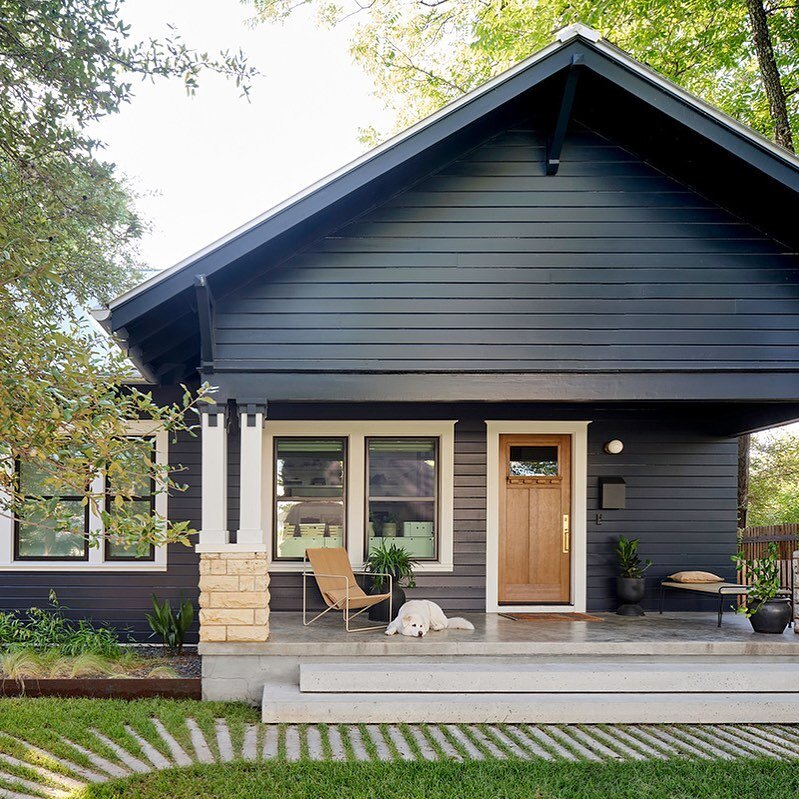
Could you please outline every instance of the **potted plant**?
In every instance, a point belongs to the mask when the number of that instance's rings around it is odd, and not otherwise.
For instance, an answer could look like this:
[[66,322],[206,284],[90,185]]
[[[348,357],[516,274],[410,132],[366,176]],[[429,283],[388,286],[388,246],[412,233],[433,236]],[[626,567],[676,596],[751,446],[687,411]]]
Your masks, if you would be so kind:
[[738,612],[748,617],[754,631],[759,633],[782,634],[791,620],[790,599],[780,596],[781,585],[778,561],[778,546],[776,542],[769,542],[765,557],[751,559],[740,553],[731,557],[739,570],[745,573],[750,584],[745,603],[737,608]]
[[[392,574],[392,594],[391,611],[393,615],[406,600],[406,596],[402,586],[410,588],[416,587],[413,571],[415,562],[405,549],[392,542],[388,543],[381,541],[379,545],[373,547],[365,565],[366,571],[373,573],[369,594],[383,593],[387,588],[388,579],[381,575],[386,574]],[[391,621],[388,601],[384,601],[372,607],[369,612],[369,618],[374,621],[383,621],[387,623]]]
[[639,539],[628,539],[621,535],[615,547],[619,565],[619,575],[617,579],[617,594],[621,604],[617,610],[617,615],[632,616],[643,616],[644,612],[640,605],[645,593],[645,583],[644,572],[652,566],[652,560],[646,559],[643,563],[638,553]]

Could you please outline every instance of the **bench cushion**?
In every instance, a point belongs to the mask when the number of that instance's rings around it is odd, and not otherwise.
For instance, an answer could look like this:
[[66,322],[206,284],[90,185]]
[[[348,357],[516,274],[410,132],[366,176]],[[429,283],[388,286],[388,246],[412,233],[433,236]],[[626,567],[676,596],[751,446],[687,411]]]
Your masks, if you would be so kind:
[[723,578],[715,574],[705,571],[691,570],[681,571],[668,575],[667,579],[673,582],[686,583],[719,583],[724,582]]

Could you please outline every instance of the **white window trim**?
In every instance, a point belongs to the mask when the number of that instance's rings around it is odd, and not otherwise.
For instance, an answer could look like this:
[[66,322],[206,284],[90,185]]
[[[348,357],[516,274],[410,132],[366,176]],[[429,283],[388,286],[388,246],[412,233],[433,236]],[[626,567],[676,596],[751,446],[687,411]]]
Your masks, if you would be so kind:
[[[105,561],[105,545],[89,546],[87,561],[14,560],[14,521],[7,513],[0,516],[0,571],[31,572],[162,572],[167,570],[167,545],[155,547],[154,560],[145,562],[125,561]],[[156,463],[168,463],[168,433],[150,420],[132,420],[126,424],[126,434],[130,436],[154,435],[155,439]],[[155,512],[163,518],[167,518],[168,498],[166,491],[159,491],[155,497]],[[91,533],[102,533],[102,519],[96,514],[90,512],[89,529]],[[93,482],[92,491],[98,494],[104,490],[104,476],[98,475]]]
[[[587,598],[587,438],[589,421],[503,421],[487,421],[487,487],[486,570],[486,612],[522,612],[527,613],[572,611],[585,613]],[[499,536],[499,437],[503,434],[567,434],[571,436],[572,448],[571,454],[572,484],[571,500],[572,506],[571,581],[571,602],[567,605],[499,605],[498,598]]]
[[416,574],[453,572],[454,506],[454,420],[418,421],[293,421],[267,420],[264,429],[264,481],[267,497],[264,507],[263,529],[265,533],[271,572],[300,572],[304,568],[302,562],[272,561],[274,485],[274,438],[282,436],[325,436],[347,438],[347,511],[346,538],[350,561],[354,568],[362,568],[364,563],[366,470],[365,439],[369,437],[405,437],[426,436],[439,438],[439,468],[440,476],[438,561],[419,561],[414,568]]

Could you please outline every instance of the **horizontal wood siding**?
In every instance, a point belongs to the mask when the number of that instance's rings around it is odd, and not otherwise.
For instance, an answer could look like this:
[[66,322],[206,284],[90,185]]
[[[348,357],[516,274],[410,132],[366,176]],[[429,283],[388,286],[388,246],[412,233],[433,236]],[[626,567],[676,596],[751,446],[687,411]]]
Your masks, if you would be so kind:
[[[486,509],[486,419],[593,419],[589,429],[588,522],[588,610],[603,611],[615,609],[615,558],[612,548],[619,535],[641,538],[641,555],[656,561],[648,576],[647,608],[655,609],[659,579],[676,570],[690,568],[711,570],[734,580],[735,570],[730,558],[736,547],[737,445],[734,440],[718,438],[703,432],[703,417],[678,406],[614,408],[610,406],[500,405],[491,407],[403,405],[389,411],[379,406],[341,405],[325,408],[325,418],[456,418],[455,455],[454,572],[418,576],[418,588],[407,592],[410,597],[434,599],[448,610],[483,611],[485,607]],[[627,484],[627,509],[604,511],[602,523],[597,525],[599,476],[622,476]],[[301,582],[298,574],[272,573],[272,610],[301,609]],[[691,596],[671,596],[668,603],[671,609],[707,610],[707,604]],[[316,418],[310,408],[281,406],[273,411],[294,418]],[[614,457],[603,452],[604,442],[619,437],[626,443],[623,453]],[[320,600],[310,582],[313,607],[320,606]]]
[[576,128],[568,136],[558,176],[545,176],[543,137],[533,130],[509,130],[497,136],[347,226],[321,240],[217,304],[217,361],[226,368],[327,371],[343,370],[472,371],[722,368],[796,368],[799,364],[799,260],[768,237],[590,130]]

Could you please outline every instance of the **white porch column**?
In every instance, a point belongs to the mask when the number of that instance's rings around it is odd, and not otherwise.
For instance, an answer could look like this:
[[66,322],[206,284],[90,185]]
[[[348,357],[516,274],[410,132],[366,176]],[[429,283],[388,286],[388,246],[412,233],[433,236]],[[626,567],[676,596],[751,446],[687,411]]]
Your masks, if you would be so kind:
[[209,406],[209,409],[201,414],[201,439],[202,447],[201,466],[202,470],[201,487],[201,529],[199,539],[199,550],[210,550],[228,544],[229,539],[227,518],[228,514],[227,491],[228,470],[227,466],[228,440],[224,410],[216,406]]
[[265,509],[262,460],[264,453],[262,437],[265,407],[242,405],[241,410],[241,426],[240,525],[236,543],[230,543],[227,529],[227,434],[222,413],[205,414],[203,421],[203,492],[202,503],[203,523],[198,550],[200,554],[199,604],[200,608],[200,655],[210,654],[203,648],[216,647],[213,654],[236,654],[240,644],[256,644],[266,642],[269,635],[269,585],[268,562],[264,532]]
[[265,484],[264,454],[264,433],[265,405],[240,405],[240,499],[239,528],[237,532],[237,545],[243,549],[258,551],[266,548],[266,540],[267,488]]

